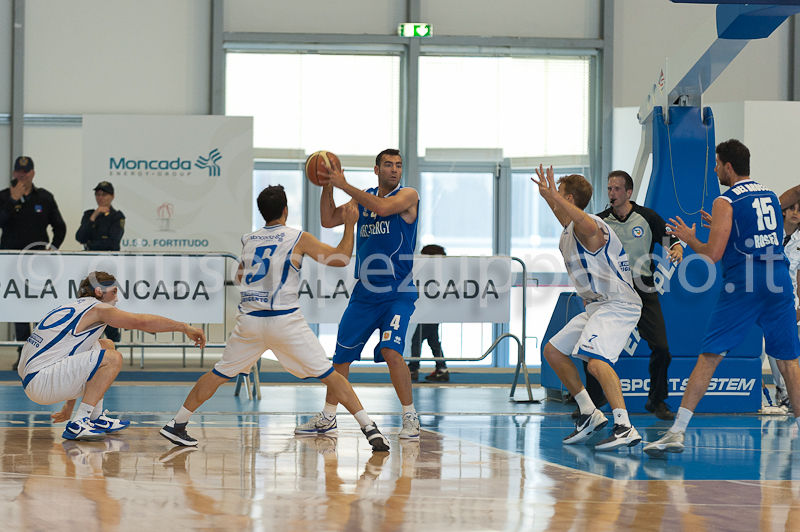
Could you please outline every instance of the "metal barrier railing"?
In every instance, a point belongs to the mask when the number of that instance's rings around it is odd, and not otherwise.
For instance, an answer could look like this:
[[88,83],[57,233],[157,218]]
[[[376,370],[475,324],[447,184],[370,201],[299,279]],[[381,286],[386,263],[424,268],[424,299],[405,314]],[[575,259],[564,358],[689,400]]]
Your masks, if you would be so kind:
[[[115,347],[130,350],[129,357],[129,364],[133,366],[134,349],[140,349],[140,368],[144,369],[144,359],[145,349],[183,349],[183,367],[186,367],[186,349],[195,347],[193,343],[188,342],[186,336],[181,334],[183,343],[169,342],[150,342],[145,340],[145,335],[150,334],[154,336],[168,333],[148,333],[141,331],[129,330],[130,342],[115,342]],[[239,262],[239,257],[231,253],[223,252],[193,253],[165,252],[161,253],[145,252],[117,252],[67,251],[58,253],[62,255],[73,256],[132,256],[151,257],[155,256],[172,257],[219,257]],[[222,334],[223,342],[207,342],[204,348],[200,350],[200,367],[202,368],[204,364],[205,349],[225,348],[228,336],[227,321],[227,287],[234,285],[228,278],[229,269],[226,261],[224,269],[223,310]],[[0,341],[0,347],[18,347],[24,345],[24,341]],[[206,323],[191,324],[201,327],[209,339],[212,324]],[[177,333],[171,333],[174,340]],[[13,254],[7,252],[3,254]]]
[[[468,358],[460,357],[440,357],[436,360],[466,362],[478,362],[486,359],[499,345],[501,341],[507,339],[515,341],[517,345],[517,362],[511,388],[509,399],[513,401],[520,374],[523,374],[528,397],[528,401],[515,401],[519,402],[534,402],[528,369],[525,359],[526,352],[527,298],[527,288],[529,279],[525,262],[517,257],[510,257],[522,266],[522,308],[521,333],[519,337],[510,333],[501,334],[481,356]],[[114,343],[116,348],[129,349],[129,364],[133,366],[134,350],[140,349],[140,368],[144,368],[145,349],[183,349],[183,367],[186,367],[186,348],[194,348],[193,343],[187,343],[185,335],[181,334],[183,342],[149,342],[144,340],[146,334],[165,334],[163,333],[147,333],[140,331],[130,331],[130,341]],[[65,255],[119,255],[142,256],[215,256],[238,261],[239,257],[230,253],[215,253],[197,254],[175,253],[119,252],[104,253],[90,252],[61,252]],[[222,328],[223,342],[208,342],[200,352],[200,368],[204,365],[205,349],[224,349],[228,338],[227,321],[227,287],[233,284],[227,277],[228,270],[225,266],[225,286],[223,300],[224,307]],[[0,341],[0,346],[22,346],[25,342],[19,341]],[[404,357],[406,361],[431,360],[426,357]],[[202,327],[208,338],[211,324],[196,324]],[[177,333],[172,333],[173,340]]]

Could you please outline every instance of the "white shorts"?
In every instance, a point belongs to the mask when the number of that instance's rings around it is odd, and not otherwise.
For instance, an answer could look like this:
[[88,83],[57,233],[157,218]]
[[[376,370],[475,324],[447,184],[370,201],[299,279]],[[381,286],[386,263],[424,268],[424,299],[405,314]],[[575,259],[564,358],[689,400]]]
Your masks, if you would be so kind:
[[86,384],[94,375],[102,361],[106,350],[98,348],[100,344],[95,344],[94,350],[74,354],[40,370],[28,383],[25,387],[25,393],[33,401],[39,404],[48,405],[74,399],[83,396]]
[[319,341],[305,320],[300,309],[288,314],[269,317],[260,317],[243,314],[238,314],[235,327],[228,341],[221,360],[215,366],[213,372],[221,377],[232,378],[239,374],[248,374],[253,366],[267,350],[272,350],[285,369],[293,375],[300,378],[324,378],[333,371],[333,367]]
[[563,329],[550,339],[550,344],[562,353],[587,361],[591,358],[604,360],[614,365],[625,347],[631,333],[638,323],[641,313],[641,306],[621,302],[611,301],[610,302],[592,303],[587,306],[586,312],[579,314],[567,323]]

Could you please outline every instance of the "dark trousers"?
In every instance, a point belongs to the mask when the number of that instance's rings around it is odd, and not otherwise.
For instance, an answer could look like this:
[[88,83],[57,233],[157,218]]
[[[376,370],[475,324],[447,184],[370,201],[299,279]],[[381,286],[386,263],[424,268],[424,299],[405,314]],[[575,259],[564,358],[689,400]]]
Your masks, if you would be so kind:
[[110,326],[106,326],[105,333],[106,338],[112,341],[116,344],[116,343],[120,342],[121,338],[121,331],[119,328],[115,328]]
[[[419,357],[423,340],[427,341],[435,358],[443,358],[443,354],[439,337],[439,324],[418,324],[412,336],[411,349],[411,357]],[[411,371],[418,371],[420,366],[420,361],[414,360],[409,362],[408,366]],[[436,369],[446,369],[446,363],[442,360],[436,360]]]
[[[31,334],[31,324],[26,322],[27,323],[15,323],[15,339],[18,341],[27,341]],[[18,350],[21,352],[21,346]]]
[[[641,298],[643,304],[641,316],[637,326],[642,339],[646,341],[651,350],[649,367],[650,379],[650,388],[647,400],[654,405],[663,402],[668,398],[668,370],[671,360],[668,344],[665,324],[657,290],[643,292],[635,282],[634,287]],[[586,389],[595,405],[601,406],[607,403],[599,382],[586,370]],[[584,370],[588,368],[584,361]]]

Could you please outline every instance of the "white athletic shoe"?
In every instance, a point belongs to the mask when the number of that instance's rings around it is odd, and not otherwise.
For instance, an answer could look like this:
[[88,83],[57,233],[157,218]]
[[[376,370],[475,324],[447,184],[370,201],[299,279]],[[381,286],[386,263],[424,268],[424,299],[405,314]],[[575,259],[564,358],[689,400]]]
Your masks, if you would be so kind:
[[402,415],[402,429],[398,436],[401,440],[414,441],[419,440],[420,434],[420,425],[418,416],[416,412],[409,412]]
[[91,421],[95,429],[103,431],[107,433],[114,432],[125,429],[130,425],[130,421],[113,418],[107,416],[109,410],[105,410],[97,419]]
[[592,414],[579,416],[576,422],[576,428],[572,433],[563,439],[564,443],[570,445],[583,442],[589,438],[595,433],[603,428],[607,425],[608,421],[606,417],[599,409],[595,409]]
[[597,443],[594,448],[598,451],[610,451],[618,449],[622,447],[632,447],[640,443],[642,439],[635,427],[616,424],[612,428],[609,437]]
[[329,435],[336,434],[338,430],[335,414],[332,419],[326,418],[322,411],[312,417],[309,421],[299,424],[295,429],[295,435]]
[[62,434],[63,438],[68,440],[87,441],[99,441],[105,439],[106,435],[104,431],[95,428],[87,416],[86,418],[70,421],[66,426]]
[[775,406],[781,407],[786,406],[784,407],[790,408],[790,401],[788,395],[785,390],[783,390],[780,388],[776,387],[775,398]]
[[644,446],[643,451],[649,455],[658,458],[663,457],[665,453],[683,453],[684,449],[685,432],[674,432],[668,431],[663,437],[656,441],[648,444]]

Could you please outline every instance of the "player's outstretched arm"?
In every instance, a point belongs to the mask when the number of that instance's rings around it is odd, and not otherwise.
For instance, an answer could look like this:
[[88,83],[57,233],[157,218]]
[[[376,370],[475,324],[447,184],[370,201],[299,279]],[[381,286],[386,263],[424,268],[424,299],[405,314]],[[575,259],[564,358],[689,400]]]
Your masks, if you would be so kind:
[[780,202],[781,210],[786,209],[792,205],[800,201],[800,184],[784,192],[779,198]]
[[584,247],[591,252],[596,251],[605,245],[606,239],[605,233],[599,228],[596,222],[581,209],[576,206],[560,194],[557,187],[552,165],[546,171],[541,163],[539,168],[535,170],[538,179],[532,177],[531,179],[539,188],[540,194],[551,208],[563,227],[568,226],[570,222],[574,222],[575,235]]
[[314,260],[325,265],[335,267],[343,267],[348,265],[353,252],[354,240],[354,226],[358,219],[358,207],[351,202],[342,207],[342,215],[344,226],[344,234],[341,241],[337,247],[333,247],[321,242],[311,234],[304,232],[295,247],[292,259],[293,263],[298,266],[303,255],[308,255]]
[[100,304],[91,309],[81,321],[90,324],[100,322],[104,322],[112,327],[130,329],[136,329],[151,333],[166,332],[179,332],[185,334],[194,342],[197,347],[203,348],[207,340],[202,330],[191,326],[185,323],[175,321],[165,317],[147,314],[138,314],[126,312],[107,304]]
[[710,230],[708,243],[703,243],[696,236],[696,223],[689,228],[680,217],[670,218],[667,226],[678,238],[684,242],[698,254],[704,256],[714,264],[721,259],[727,245],[731,230],[733,209],[729,202],[720,197],[714,201],[711,215],[707,219],[707,215],[702,217],[703,222],[713,219]]

